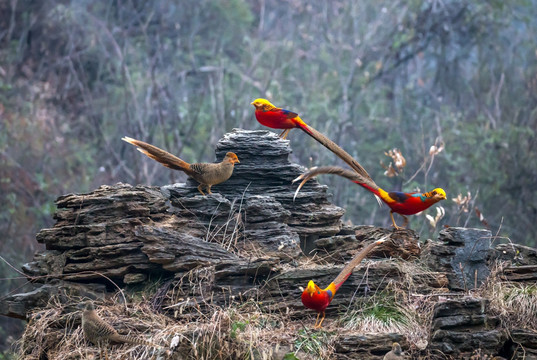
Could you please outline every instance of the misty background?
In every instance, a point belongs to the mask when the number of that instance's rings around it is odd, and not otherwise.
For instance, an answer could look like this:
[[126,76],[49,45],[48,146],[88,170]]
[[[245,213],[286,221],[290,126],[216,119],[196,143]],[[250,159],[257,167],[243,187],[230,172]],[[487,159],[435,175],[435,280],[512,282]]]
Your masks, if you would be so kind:
[[[321,131],[355,157],[386,190],[429,191],[438,186],[445,189],[449,198],[426,211],[434,221],[423,214],[411,217],[410,227],[420,233],[421,239],[434,238],[443,226],[489,227],[492,233],[518,243],[537,246],[537,41],[537,0],[511,2],[418,0],[308,1],[291,0],[107,1],[4,0],[0,2],[0,256],[0,296],[5,297],[25,283],[14,269],[31,259],[38,246],[34,236],[39,229],[53,226],[54,200],[62,194],[90,192],[103,184],[127,183],[159,186],[187,179],[183,173],[171,171],[148,159],[119,139],[126,135],[159,146],[189,162],[214,162],[214,144],[232,128],[261,129],[250,101],[265,96],[277,106],[297,112],[306,123]],[[344,179],[324,175],[319,181],[330,186],[334,204],[346,208],[345,220],[355,224],[390,225],[388,207],[379,208],[372,194]],[[342,164],[334,155],[297,129],[288,135],[293,152],[292,160],[307,167]],[[23,322],[0,318],[0,345],[4,350],[17,337]],[[406,160],[406,167],[398,168],[387,152],[397,147]]]

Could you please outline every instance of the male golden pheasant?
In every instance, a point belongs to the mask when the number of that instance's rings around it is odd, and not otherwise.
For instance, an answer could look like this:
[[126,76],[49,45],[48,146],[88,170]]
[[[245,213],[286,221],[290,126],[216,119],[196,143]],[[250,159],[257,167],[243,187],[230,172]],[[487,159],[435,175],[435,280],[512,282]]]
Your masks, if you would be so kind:
[[429,192],[423,193],[414,192],[406,193],[397,191],[387,192],[381,188],[366,174],[359,173],[333,166],[312,168],[292,181],[302,180],[295,193],[295,197],[306,182],[310,179],[321,174],[334,174],[344,177],[365,188],[374,194],[390,207],[390,215],[393,225],[397,229],[401,229],[396,224],[392,213],[399,213],[404,219],[403,228],[408,224],[408,218],[404,215],[413,215],[426,209],[438,202],[446,199],[446,194],[443,189],[437,188]]
[[[305,306],[318,312],[318,315],[315,323],[314,328],[320,328],[325,317],[325,310],[331,302],[337,291],[348,278],[354,269],[367,255],[374,247],[384,242],[389,237],[387,236],[383,237],[383,238],[373,242],[368,245],[361,250],[343,269],[329,286],[323,290],[318,287],[312,280],[310,280],[307,287],[303,292],[301,298],[302,302]],[[322,316],[319,322],[319,318],[322,314]]]
[[221,163],[198,163],[190,164],[175,156],[153,145],[128,137],[123,137],[122,140],[136,146],[139,151],[154,160],[169,168],[182,171],[199,183],[198,189],[201,194],[205,195],[201,188],[205,187],[208,193],[211,194],[211,186],[221,183],[229,179],[233,172],[235,163],[240,163],[236,154],[232,152],[228,152]]
[[305,123],[295,112],[276,107],[267,100],[262,98],[258,98],[251,103],[255,108],[255,115],[258,122],[267,127],[284,130],[280,135],[280,137],[286,138],[291,129],[295,128],[299,128],[334,153],[344,161],[352,168],[365,176],[369,177],[366,170],[351,156],[335,143],[318,131]]

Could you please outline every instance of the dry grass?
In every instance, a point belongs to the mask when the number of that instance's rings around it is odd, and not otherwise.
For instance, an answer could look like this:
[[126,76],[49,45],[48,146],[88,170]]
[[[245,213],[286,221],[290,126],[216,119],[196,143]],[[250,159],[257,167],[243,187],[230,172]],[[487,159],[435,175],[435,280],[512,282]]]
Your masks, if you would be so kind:
[[[253,293],[248,296],[228,296],[225,306],[213,303],[214,270],[210,268],[195,269],[164,285],[162,313],[153,310],[145,292],[136,294],[133,298],[126,295],[128,305],[122,304],[123,294],[118,293],[108,301],[96,304],[98,313],[122,334],[133,335],[163,346],[159,348],[124,344],[107,346],[108,359],[261,359],[282,358],[286,354],[295,354],[297,358],[332,359],[335,349],[335,343],[343,334],[396,333],[403,335],[411,346],[407,351],[418,351],[425,348],[434,304],[438,301],[438,297],[416,293],[428,283],[428,276],[436,276],[416,263],[394,261],[402,276],[402,281],[391,282],[381,291],[354,299],[351,306],[335,321],[328,321],[323,330],[311,330],[315,313],[304,308],[304,314],[311,315],[307,320],[294,320],[287,314],[272,310],[270,304],[261,303],[260,294]],[[31,313],[30,324],[19,342],[18,353],[20,359],[40,359],[45,355],[50,359],[99,359],[99,348],[86,341],[80,327],[80,310],[73,311],[74,307],[62,306],[59,301],[53,301],[47,308]],[[521,288],[497,284],[486,289],[492,294],[497,293],[496,299],[504,302],[494,305],[509,312],[502,316],[509,318],[513,312],[518,312],[519,320],[523,318],[529,323],[535,323],[537,288]],[[145,290],[158,293],[162,290],[153,287]],[[82,299],[72,298],[70,304],[80,303]],[[306,268],[314,265],[307,261],[300,266]],[[373,262],[370,267],[379,265]]]
[[501,274],[503,270],[503,264],[498,263],[484,285],[476,291],[477,295],[490,299],[490,310],[500,318],[503,327],[507,329],[519,328],[524,329],[537,330],[537,284],[533,283],[525,283],[507,282],[501,280]]
[[[293,349],[297,331],[297,324],[293,324],[282,315],[268,313],[257,303],[252,301],[241,304],[232,304],[225,309],[213,305],[194,321],[178,321],[160,313],[153,312],[145,299],[138,299],[126,306],[118,303],[117,298],[104,303],[96,303],[96,309],[100,316],[112,325],[122,334],[129,334],[163,347],[155,348],[148,346],[124,344],[106,346],[109,359],[258,359],[281,358]],[[67,308],[56,302],[51,303],[49,307],[36,311],[30,315],[29,325],[18,343],[18,357],[22,359],[41,359],[45,356],[50,359],[99,359],[100,349],[86,340],[80,326],[81,310],[71,311],[81,299],[72,299],[72,305]]]
[[[434,278],[436,274],[428,270],[417,262],[404,262],[393,260],[402,274],[402,281],[389,283],[384,290],[375,293],[368,297],[357,298],[341,317],[339,321],[344,328],[362,333],[398,333],[402,335],[419,350],[426,348],[430,324],[432,318],[434,305],[438,300],[436,296],[424,296],[415,291],[427,286],[428,277]],[[442,294],[444,289],[440,289],[439,294]]]
[[296,349],[294,353],[297,354],[307,354],[306,356],[300,358],[332,359],[333,351],[335,350],[334,345],[335,338],[334,334],[321,329],[322,330],[314,330],[302,329],[298,331],[295,343]]
[[503,322],[507,327],[514,328],[523,328],[537,330],[537,284],[521,284],[501,282],[493,285],[489,297],[491,301],[491,308],[495,309],[500,316]]
[[242,231],[244,227],[242,219],[242,206],[243,200],[242,197],[237,207],[235,199],[231,204],[231,208],[226,221],[222,225],[213,224],[214,217],[218,214],[218,206],[209,222],[206,235],[205,241],[218,243],[219,244],[228,251],[235,253],[239,253],[238,244],[239,241],[242,237]]
[[[44,354],[50,359],[86,359],[99,358],[99,349],[84,339],[80,324],[81,310],[71,311],[81,299],[73,299],[69,307],[63,306],[57,301],[50,304],[47,308],[33,312],[30,316],[29,324],[18,344],[18,356],[22,359],[42,359]],[[175,325],[169,326],[170,320],[163,315],[152,312],[149,307],[142,304],[129,304],[127,311],[124,306],[113,300],[112,304],[97,305],[98,314],[115,327],[120,333],[133,335],[156,344],[166,346],[169,342],[170,336],[180,329]],[[122,345],[110,346],[107,352],[111,359],[133,359],[152,358],[165,350],[144,346]]]

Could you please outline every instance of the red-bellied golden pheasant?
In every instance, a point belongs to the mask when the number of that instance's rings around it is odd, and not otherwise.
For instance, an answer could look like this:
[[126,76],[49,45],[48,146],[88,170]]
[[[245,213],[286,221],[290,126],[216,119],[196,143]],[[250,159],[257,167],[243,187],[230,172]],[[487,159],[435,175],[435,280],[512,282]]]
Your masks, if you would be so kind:
[[295,193],[295,197],[304,184],[310,179],[321,174],[334,174],[344,177],[365,188],[374,194],[390,207],[390,214],[393,225],[396,229],[399,229],[394,220],[393,213],[399,213],[404,219],[403,227],[407,227],[408,219],[405,215],[412,215],[422,211],[428,208],[439,201],[446,199],[446,194],[443,189],[437,188],[429,192],[423,193],[413,192],[407,193],[395,191],[387,192],[378,186],[368,175],[359,173],[333,166],[312,168],[292,181],[302,180]]
[[154,160],[169,168],[182,171],[199,183],[198,189],[201,194],[205,195],[201,188],[205,187],[208,193],[211,194],[211,186],[221,183],[229,179],[233,172],[235,163],[240,163],[236,154],[232,152],[228,152],[221,163],[200,163],[190,164],[175,156],[157,147],[147,143],[127,137],[121,139],[136,146],[139,151]]
[[[314,328],[320,328],[325,317],[325,310],[331,302],[337,291],[348,278],[354,269],[367,255],[373,248],[386,240],[388,236],[383,237],[383,238],[373,242],[368,245],[361,250],[343,269],[329,286],[323,290],[318,287],[312,280],[310,280],[307,287],[303,292],[301,298],[302,302],[305,306],[318,312],[318,315],[315,323]],[[319,321],[321,314],[322,316]]]
[[299,128],[334,153],[344,161],[352,168],[365,176],[369,177],[366,170],[352,157],[340,147],[321,133],[307,124],[294,112],[276,107],[267,100],[262,98],[258,98],[251,103],[255,108],[255,115],[258,122],[265,126],[276,129],[285,129],[279,136],[285,139],[291,129],[295,128]]

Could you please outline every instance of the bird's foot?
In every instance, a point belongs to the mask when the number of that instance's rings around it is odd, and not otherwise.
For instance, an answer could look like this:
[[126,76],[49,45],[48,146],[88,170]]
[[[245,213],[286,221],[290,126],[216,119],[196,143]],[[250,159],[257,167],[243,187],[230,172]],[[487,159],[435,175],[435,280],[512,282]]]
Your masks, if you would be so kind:
[[[320,319],[320,321],[317,322],[317,320],[319,320],[319,315],[317,318],[316,323],[314,327],[314,329],[320,329],[322,326],[322,324],[325,318],[325,314],[323,311],[322,316]],[[320,312],[319,314],[321,314]]]
[[285,129],[279,136],[280,138],[285,140],[291,129]]

